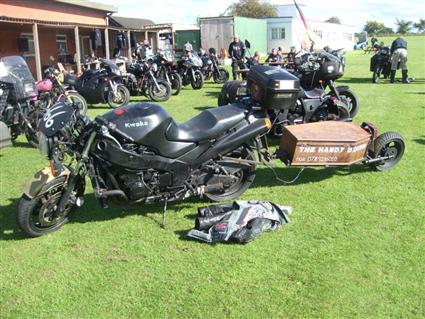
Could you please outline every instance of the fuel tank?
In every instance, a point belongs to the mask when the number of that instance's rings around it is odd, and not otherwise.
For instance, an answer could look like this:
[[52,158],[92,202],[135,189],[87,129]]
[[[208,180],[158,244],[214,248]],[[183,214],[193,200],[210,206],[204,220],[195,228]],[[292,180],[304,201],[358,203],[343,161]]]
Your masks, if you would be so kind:
[[168,113],[159,105],[151,103],[133,103],[117,108],[105,114],[104,116],[108,121],[116,124],[119,130],[120,130],[132,137],[136,143],[146,145],[152,144],[146,138],[149,133],[148,138],[152,136],[150,133],[157,131],[158,135],[164,135],[165,130],[171,121],[172,119]]

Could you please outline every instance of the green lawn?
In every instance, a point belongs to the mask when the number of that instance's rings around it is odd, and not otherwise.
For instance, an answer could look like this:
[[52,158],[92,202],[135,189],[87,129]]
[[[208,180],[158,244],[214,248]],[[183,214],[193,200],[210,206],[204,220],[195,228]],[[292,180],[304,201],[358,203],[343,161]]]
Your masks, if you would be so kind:
[[[23,184],[38,170],[47,165],[46,161],[20,137],[16,147],[0,150],[0,318],[137,318],[160,317],[179,318],[358,317],[425,317],[425,207],[424,203],[425,113],[425,37],[407,37],[409,44],[409,72],[417,81],[409,85],[382,83],[371,84],[369,68],[370,55],[359,52],[348,52],[346,75],[337,83],[351,86],[361,99],[361,109],[354,122],[370,121],[378,125],[380,132],[391,130],[399,131],[407,139],[405,156],[396,168],[384,173],[372,171],[360,165],[340,169],[330,168],[306,169],[295,184],[286,186],[276,181],[268,168],[259,167],[254,185],[239,199],[263,199],[295,207],[290,223],[277,232],[266,234],[248,245],[219,244],[214,246],[184,239],[182,235],[193,226],[197,207],[205,204],[202,200],[191,199],[169,205],[167,228],[160,229],[161,205],[150,205],[129,209],[115,206],[102,211],[88,189],[85,206],[75,212],[71,222],[55,233],[37,239],[29,239],[20,234],[15,223],[15,212]],[[196,91],[188,88],[162,105],[179,121],[184,121],[210,106],[215,106],[220,86],[207,81],[204,90]],[[287,168],[277,162],[278,173],[288,179],[294,177],[298,170]],[[108,111],[105,107],[98,106],[88,111],[91,116]]]

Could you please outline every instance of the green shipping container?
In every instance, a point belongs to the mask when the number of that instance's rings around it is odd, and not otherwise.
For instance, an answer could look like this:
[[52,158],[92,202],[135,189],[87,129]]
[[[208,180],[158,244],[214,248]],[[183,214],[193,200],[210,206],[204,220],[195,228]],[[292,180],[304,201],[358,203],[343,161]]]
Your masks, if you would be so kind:
[[234,33],[239,35],[239,36],[242,41],[247,40],[250,42],[251,46],[250,52],[253,56],[255,51],[259,51],[265,53],[267,52],[267,19],[259,19],[242,17],[234,16]]
[[188,41],[191,43],[194,51],[199,51],[200,47],[200,30],[176,30],[174,34],[174,42],[175,40],[174,48],[176,52],[183,52],[184,46],[184,44]]

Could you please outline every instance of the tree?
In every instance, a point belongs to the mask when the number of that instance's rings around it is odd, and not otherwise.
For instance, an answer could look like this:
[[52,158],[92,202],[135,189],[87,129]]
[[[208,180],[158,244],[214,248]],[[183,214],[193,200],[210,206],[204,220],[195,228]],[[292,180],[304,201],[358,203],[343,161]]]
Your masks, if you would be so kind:
[[419,32],[425,32],[425,19],[420,19],[419,22],[413,24],[415,25],[413,25],[418,31]]
[[413,22],[412,21],[400,20],[397,17],[396,22],[396,24],[398,28],[397,31],[397,33],[404,34],[409,33],[410,29],[411,30]]
[[388,33],[389,30],[393,31],[392,30],[384,25],[385,24],[376,21],[370,20],[371,21],[367,21],[363,29],[365,31],[369,34],[379,34]]
[[225,13],[229,15],[247,17],[261,18],[268,17],[273,17],[277,16],[278,12],[277,11],[277,7],[268,3],[263,3],[258,0],[239,0],[239,2],[234,3],[227,8]]
[[338,24],[342,24],[341,23],[340,19],[336,16],[332,16],[332,17],[325,21],[326,22]]

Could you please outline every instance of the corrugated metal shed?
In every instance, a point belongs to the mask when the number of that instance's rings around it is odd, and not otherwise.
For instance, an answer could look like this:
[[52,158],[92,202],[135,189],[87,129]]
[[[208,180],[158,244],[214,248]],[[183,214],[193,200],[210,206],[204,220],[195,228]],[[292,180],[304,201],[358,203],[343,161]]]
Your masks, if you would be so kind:
[[224,17],[200,18],[201,38],[201,43],[202,47],[207,49],[212,47],[218,50],[223,48],[227,50],[233,38],[234,34],[239,34],[241,41],[249,40],[251,44],[251,51],[252,53],[257,50],[263,52],[267,52],[267,21],[264,19],[249,18],[241,17],[226,16]]

